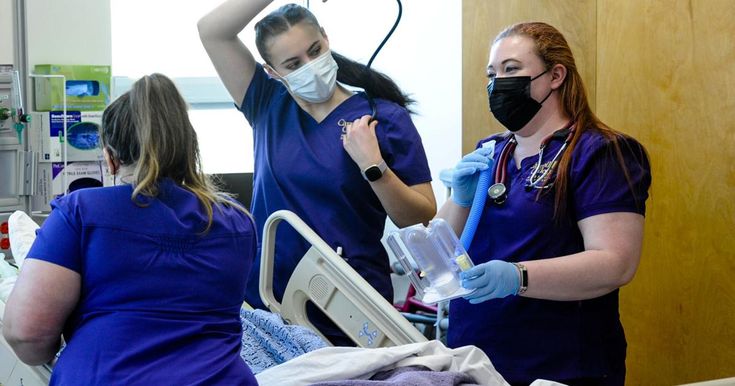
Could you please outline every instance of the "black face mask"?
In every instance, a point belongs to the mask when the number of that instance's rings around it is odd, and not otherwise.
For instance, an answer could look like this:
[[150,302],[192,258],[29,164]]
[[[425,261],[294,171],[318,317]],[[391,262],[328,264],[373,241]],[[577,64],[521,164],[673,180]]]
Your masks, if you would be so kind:
[[535,77],[525,76],[494,78],[487,87],[490,109],[495,118],[509,130],[515,132],[522,128],[535,116],[542,106],[542,103],[551,95],[552,89],[549,93],[541,102],[538,102],[531,97],[530,92],[531,82],[547,72],[547,70]]

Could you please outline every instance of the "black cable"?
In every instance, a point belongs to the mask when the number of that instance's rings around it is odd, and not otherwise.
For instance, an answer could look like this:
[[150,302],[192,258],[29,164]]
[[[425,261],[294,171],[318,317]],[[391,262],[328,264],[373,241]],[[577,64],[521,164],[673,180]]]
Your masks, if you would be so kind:
[[[398,12],[396,20],[390,30],[377,48],[372,55],[365,68],[369,71],[372,64],[374,60],[378,54],[385,44],[389,39],[397,27],[399,23],[402,16],[402,4],[400,0],[396,0],[398,4]],[[366,94],[371,111],[371,122],[377,119],[377,107],[371,95],[366,90]]]
[[377,48],[368,62],[367,67],[369,69],[377,55],[391,36],[397,27],[400,21],[402,14],[402,4],[400,0],[397,0],[398,6],[398,14],[395,22],[392,27],[383,40]]

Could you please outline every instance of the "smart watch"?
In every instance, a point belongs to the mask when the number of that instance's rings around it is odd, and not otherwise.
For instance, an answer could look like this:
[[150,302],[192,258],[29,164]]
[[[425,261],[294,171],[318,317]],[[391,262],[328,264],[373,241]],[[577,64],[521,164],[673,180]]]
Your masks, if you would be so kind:
[[380,160],[382,161],[376,165],[376,164],[371,165],[361,172],[364,179],[370,182],[376,181],[382,177],[384,173],[387,168],[387,164],[384,160]]
[[519,263],[511,263],[515,265],[518,270],[519,274],[520,284],[517,294],[518,295],[525,293],[528,287],[528,275],[526,267],[523,264]]

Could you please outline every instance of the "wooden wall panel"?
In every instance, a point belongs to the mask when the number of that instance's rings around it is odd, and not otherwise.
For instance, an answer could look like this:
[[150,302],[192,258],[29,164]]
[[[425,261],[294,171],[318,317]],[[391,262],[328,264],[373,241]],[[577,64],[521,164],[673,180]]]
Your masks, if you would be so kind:
[[735,376],[735,91],[735,0],[641,1],[600,1],[598,6],[597,111],[602,120],[642,141],[647,147],[653,162],[653,187],[647,215],[644,252],[636,279],[621,292],[621,314],[629,341],[628,362],[629,385],[665,385]]
[[[489,49],[493,39],[503,28],[517,22],[530,21],[542,21],[553,25],[565,35],[574,53],[577,65],[591,96],[595,95],[596,3],[592,0],[544,0],[522,1],[492,0],[463,0],[463,62],[462,121],[463,129],[462,144],[463,154],[473,150],[478,140],[496,132],[504,131],[503,127],[493,118],[488,106],[486,69],[489,55]],[[594,108],[594,98],[590,97],[591,102]]]

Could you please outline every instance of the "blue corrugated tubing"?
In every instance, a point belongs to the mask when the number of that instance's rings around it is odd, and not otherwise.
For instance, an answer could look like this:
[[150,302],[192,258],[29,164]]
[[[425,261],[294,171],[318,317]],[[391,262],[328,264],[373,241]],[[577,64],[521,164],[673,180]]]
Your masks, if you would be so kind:
[[468,251],[478,226],[479,221],[483,211],[488,194],[487,193],[492,177],[493,168],[489,167],[480,173],[476,190],[468,218],[460,238],[461,243],[466,251]]

